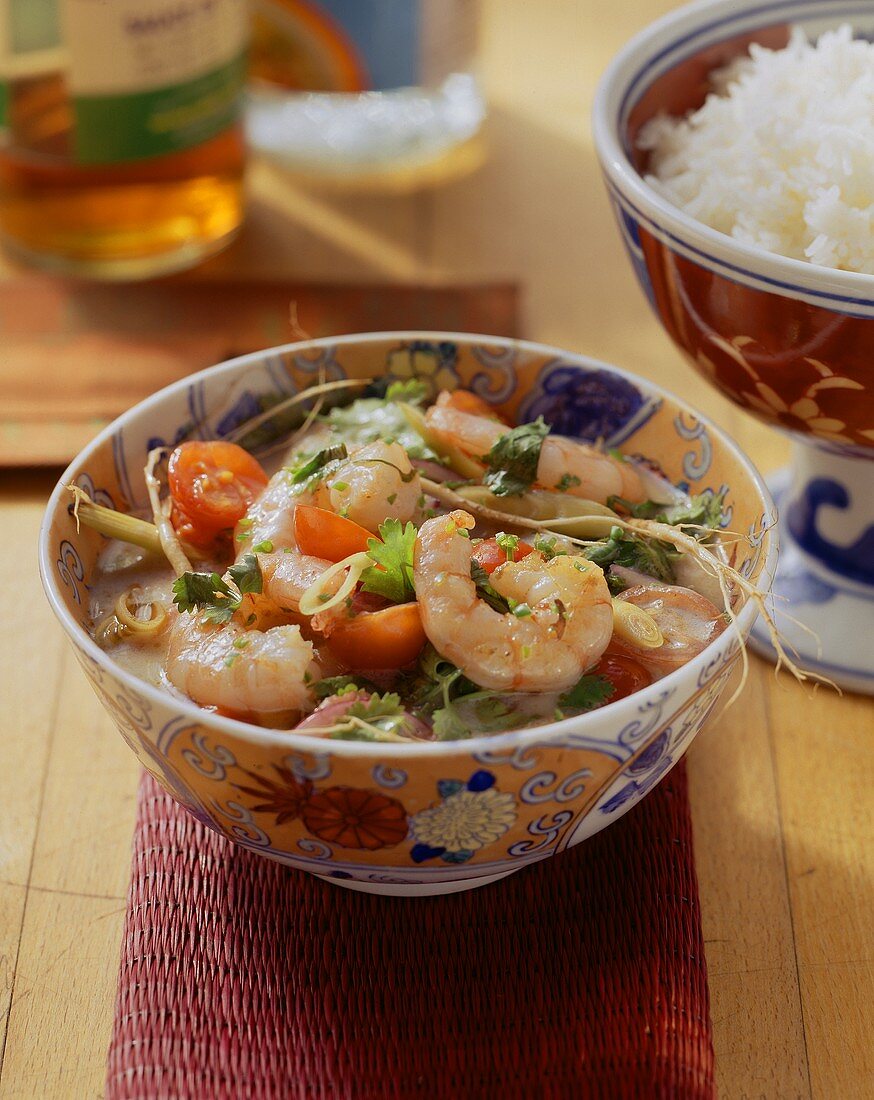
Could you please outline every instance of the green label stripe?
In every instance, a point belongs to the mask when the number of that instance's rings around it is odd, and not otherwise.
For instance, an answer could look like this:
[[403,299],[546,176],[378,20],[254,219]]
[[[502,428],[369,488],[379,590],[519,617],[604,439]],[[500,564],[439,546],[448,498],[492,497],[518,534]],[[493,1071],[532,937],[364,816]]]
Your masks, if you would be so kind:
[[246,71],[246,55],[242,54],[230,62],[195,79],[167,87],[122,95],[73,97],[76,126],[75,148],[78,162],[84,164],[117,163],[162,155],[189,148],[208,140],[229,127],[239,116],[242,89]]

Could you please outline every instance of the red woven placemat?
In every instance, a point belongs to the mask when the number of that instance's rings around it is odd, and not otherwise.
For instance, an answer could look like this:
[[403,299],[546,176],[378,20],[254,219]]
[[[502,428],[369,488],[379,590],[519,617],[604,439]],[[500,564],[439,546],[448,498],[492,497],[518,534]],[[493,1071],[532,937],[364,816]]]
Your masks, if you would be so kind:
[[680,764],[637,808],[608,830],[555,859],[546,860],[495,885],[447,897],[425,899],[387,898],[350,892],[240,850],[195,822],[146,776],[140,788],[132,877],[107,1078],[107,1100],[163,1098],[274,1100],[289,1098],[361,1098],[668,1097],[709,1098],[714,1095],[712,1043],[685,774]]

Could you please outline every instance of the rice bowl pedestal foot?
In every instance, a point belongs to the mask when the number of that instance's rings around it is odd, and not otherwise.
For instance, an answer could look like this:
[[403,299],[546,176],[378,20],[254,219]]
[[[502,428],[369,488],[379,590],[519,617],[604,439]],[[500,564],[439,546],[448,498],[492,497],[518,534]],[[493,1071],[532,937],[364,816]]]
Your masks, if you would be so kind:
[[[784,643],[801,667],[827,677],[844,689],[874,695],[874,453],[848,452],[795,441],[791,466],[766,479],[778,506],[781,553],[773,586],[775,617]],[[759,618],[749,635],[752,648],[765,657],[776,658],[765,623]]]

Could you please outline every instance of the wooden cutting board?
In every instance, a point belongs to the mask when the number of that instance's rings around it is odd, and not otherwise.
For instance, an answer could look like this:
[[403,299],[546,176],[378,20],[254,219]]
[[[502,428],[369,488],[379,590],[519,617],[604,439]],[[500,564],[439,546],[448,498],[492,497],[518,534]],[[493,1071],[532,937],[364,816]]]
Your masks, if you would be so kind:
[[416,329],[475,332],[507,336],[517,336],[517,289],[509,284],[441,287],[192,281],[116,286],[76,283],[40,277],[27,277],[0,283],[0,466],[65,465],[106,423],[149,394],[190,373],[240,354],[299,339],[379,330]]

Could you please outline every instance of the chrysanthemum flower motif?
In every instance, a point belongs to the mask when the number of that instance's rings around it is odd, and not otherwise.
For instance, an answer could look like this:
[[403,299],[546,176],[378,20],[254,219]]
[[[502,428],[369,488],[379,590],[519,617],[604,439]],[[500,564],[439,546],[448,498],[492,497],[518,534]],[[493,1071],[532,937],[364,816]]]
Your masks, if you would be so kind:
[[846,424],[842,420],[824,415],[818,404],[810,394],[814,387],[809,387],[806,395],[788,405],[773,388],[762,382],[757,382],[754,387],[755,392],[744,391],[741,395],[749,405],[769,417],[776,419],[786,427],[802,431],[809,431],[836,441],[852,442],[852,438],[846,432]]
[[404,380],[414,378],[428,385],[432,397],[444,389],[453,390],[458,384],[458,377],[455,367],[456,351],[455,346],[449,343],[432,343],[424,341],[415,341],[408,345],[396,349],[387,354],[387,374],[391,379]]
[[513,795],[490,788],[482,791],[463,789],[447,798],[439,805],[419,812],[411,820],[411,831],[418,842],[434,849],[444,849],[448,852],[474,852],[496,841],[506,832],[516,819],[515,801]]
[[363,789],[332,787],[312,796],[301,809],[303,824],[314,837],[346,848],[374,850],[399,844],[407,836],[407,818],[405,809],[400,802],[378,792]]

